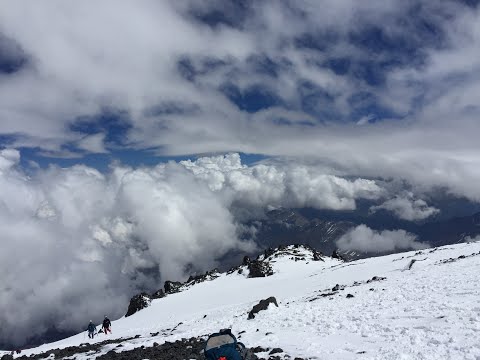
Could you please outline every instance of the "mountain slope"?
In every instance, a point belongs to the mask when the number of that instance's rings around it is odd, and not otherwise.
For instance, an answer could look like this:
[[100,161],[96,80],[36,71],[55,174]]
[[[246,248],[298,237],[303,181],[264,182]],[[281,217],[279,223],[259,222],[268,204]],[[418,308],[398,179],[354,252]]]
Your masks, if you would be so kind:
[[[113,322],[113,336],[99,336],[93,342],[101,341],[105,338],[130,338],[140,336],[123,342],[121,348],[116,348],[116,344],[105,345],[96,355],[112,350],[123,351],[169,341],[206,335],[230,326],[235,334],[241,334],[241,339],[248,347],[280,348],[284,351],[278,355],[282,358],[287,354],[292,357],[331,359],[447,359],[478,359],[480,355],[478,339],[480,332],[480,291],[477,278],[480,268],[480,242],[472,242],[421,251],[360,260],[348,263],[327,257],[315,262],[310,249],[289,247],[280,252],[273,253],[267,259],[275,273],[266,278],[248,278],[248,272],[244,266],[241,273],[222,274],[213,280],[196,284],[183,291],[152,301],[151,306],[131,316]],[[55,348],[76,345],[86,341],[83,333],[70,338],[23,352],[26,356]],[[271,306],[251,320],[246,319],[248,312],[260,299],[276,296],[279,307]],[[90,353],[76,355],[77,360],[95,357]],[[259,356],[268,358],[268,353],[259,352]]]

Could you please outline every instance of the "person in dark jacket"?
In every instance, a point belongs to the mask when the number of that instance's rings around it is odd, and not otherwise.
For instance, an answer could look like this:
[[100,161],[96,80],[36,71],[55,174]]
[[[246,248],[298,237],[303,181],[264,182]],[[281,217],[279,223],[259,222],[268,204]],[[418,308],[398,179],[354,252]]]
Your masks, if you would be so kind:
[[102,328],[103,326],[103,331],[106,335],[108,331],[109,332],[111,333],[111,323],[108,317],[106,315],[103,321]]
[[92,339],[93,339],[96,331],[96,327],[93,323],[91,319],[87,328],[88,332],[88,337]]

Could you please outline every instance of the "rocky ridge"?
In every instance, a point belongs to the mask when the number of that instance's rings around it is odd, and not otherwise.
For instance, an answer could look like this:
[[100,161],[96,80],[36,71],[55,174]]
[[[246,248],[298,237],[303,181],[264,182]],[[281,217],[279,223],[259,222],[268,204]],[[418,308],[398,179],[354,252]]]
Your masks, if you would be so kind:
[[[286,245],[280,246],[274,249],[270,248],[265,250],[262,254],[258,255],[256,259],[252,260],[247,256],[244,257],[241,265],[232,268],[226,272],[227,275],[234,273],[242,274],[249,278],[267,277],[274,274],[272,264],[280,257],[287,257],[291,260],[296,261],[323,261],[324,255],[309,245],[294,244],[296,245]],[[165,297],[167,295],[184,291],[197,284],[206,281],[211,281],[217,278],[222,274],[216,268],[201,275],[190,276],[186,282],[165,281],[163,288],[151,294],[144,292],[138,294],[131,298],[126,315],[127,317],[149,306],[152,300]]]

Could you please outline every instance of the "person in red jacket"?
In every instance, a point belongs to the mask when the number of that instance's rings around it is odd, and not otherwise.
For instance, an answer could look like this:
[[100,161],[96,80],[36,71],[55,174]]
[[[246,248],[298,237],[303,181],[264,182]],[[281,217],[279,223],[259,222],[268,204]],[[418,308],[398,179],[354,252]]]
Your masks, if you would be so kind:
[[107,334],[107,332],[113,333],[111,331],[111,323],[107,316],[105,316],[105,317],[102,324],[103,330],[104,333]]

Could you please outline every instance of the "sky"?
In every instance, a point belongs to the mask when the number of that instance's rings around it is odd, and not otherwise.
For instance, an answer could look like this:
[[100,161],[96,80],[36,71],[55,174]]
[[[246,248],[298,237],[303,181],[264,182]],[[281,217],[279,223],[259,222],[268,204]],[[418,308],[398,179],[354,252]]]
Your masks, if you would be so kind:
[[[22,343],[30,335],[40,335],[53,326],[62,331],[79,328],[87,315],[121,314],[129,296],[141,289],[155,289],[161,280],[184,278],[192,271],[206,271],[230,251],[255,251],[255,229],[242,225],[277,207],[308,207],[331,210],[355,210],[358,201],[371,201],[370,212],[386,211],[404,221],[426,221],[444,213],[436,196],[480,204],[479,94],[480,90],[480,13],[478,1],[374,0],[295,0],[123,1],[32,2],[0,0],[0,229],[1,233],[0,270],[7,275],[0,292],[2,306],[0,343]],[[425,247],[403,229],[381,232],[359,226],[340,241],[342,247],[399,249]],[[83,309],[72,317],[72,308]]]

